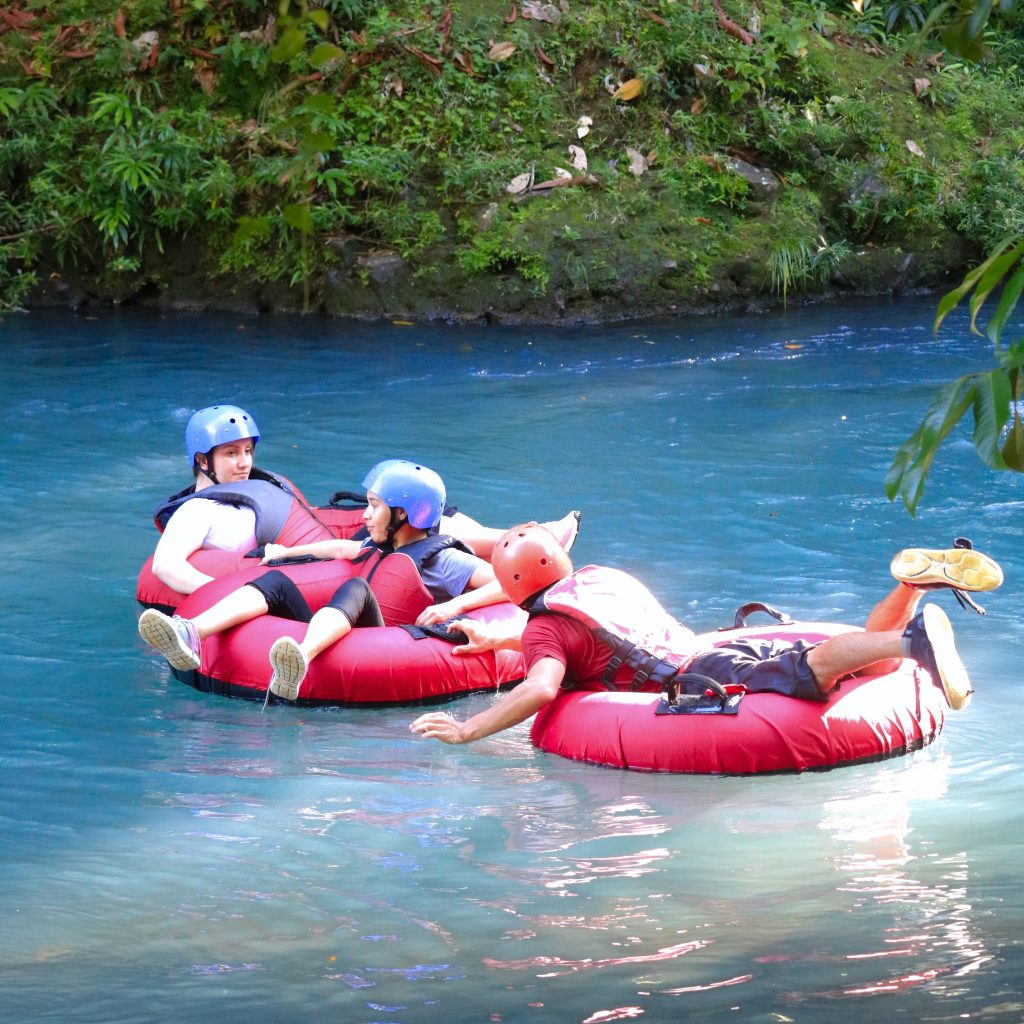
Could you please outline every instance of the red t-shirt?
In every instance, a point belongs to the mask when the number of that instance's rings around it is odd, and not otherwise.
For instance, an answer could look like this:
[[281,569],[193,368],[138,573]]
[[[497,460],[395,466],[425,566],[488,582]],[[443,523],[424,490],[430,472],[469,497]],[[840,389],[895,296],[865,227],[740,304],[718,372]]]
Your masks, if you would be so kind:
[[[561,614],[544,614],[530,618],[522,636],[522,646],[527,674],[537,661],[548,656],[566,666],[566,677],[562,685],[566,687],[591,688],[602,688],[602,677],[612,653],[610,648],[596,638],[591,630],[581,622]],[[624,667],[617,674],[615,683],[629,685],[634,670]]]

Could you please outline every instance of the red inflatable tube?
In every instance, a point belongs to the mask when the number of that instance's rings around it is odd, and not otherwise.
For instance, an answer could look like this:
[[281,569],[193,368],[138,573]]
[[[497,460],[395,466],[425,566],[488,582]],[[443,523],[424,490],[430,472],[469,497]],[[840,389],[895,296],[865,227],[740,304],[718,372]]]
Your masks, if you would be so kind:
[[[469,693],[506,687],[522,680],[524,673],[520,652],[494,651],[465,656],[453,655],[453,643],[431,637],[417,638],[399,625],[356,629],[312,661],[297,703],[307,705],[376,706],[439,703]],[[268,658],[271,645],[285,634],[299,639],[305,634],[305,624],[266,614],[203,640],[201,666],[193,672],[174,672],[178,678],[205,692],[263,700],[272,674]],[[352,563],[340,560],[281,567],[296,583],[312,608],[321,607],[345,578],[353,574]],[[179,614],[191,618],[256,575],[268,571],[259,565],[209,583],[181,602]],[[471,616],[488,621],[517,616],[525,624],[525,613],[504,602],[472,611]]]
[[[567,691],[536,715],[530,737],[538,748],[571,759],[605,766],[652,772],[740,775],[818,770],[884,759],[923,747],[936,738],[944,723],[945,696],[925,671],[906,659],[891,673],[862,675],[844,681],[825,703],[765,693],[744,695],[737,715],[654,715],[660,696],[657,692]],[[819,640],[853,627],[818,623],[798,623],[791,625],[723,631],[707,636],[716,644],[739,636]]]

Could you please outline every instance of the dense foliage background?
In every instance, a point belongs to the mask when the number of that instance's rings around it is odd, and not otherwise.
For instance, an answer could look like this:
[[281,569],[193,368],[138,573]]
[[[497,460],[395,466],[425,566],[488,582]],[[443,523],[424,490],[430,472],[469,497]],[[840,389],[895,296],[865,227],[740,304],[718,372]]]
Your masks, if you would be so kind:
[[0,13],[0,304],[142,300],[180,306],[321,309],[335,314],[516,317],[603,316],[781,300],[837,288],[868,291],[946,282],[1009,235],[1023,233],[1024,43],[1014,11],[985,22],[970,63],[951,54],[937,36],[918,35],[934,3],[746,0],[459,0],[431,2],[356,0],[271,4],[248,0],[16,0]]

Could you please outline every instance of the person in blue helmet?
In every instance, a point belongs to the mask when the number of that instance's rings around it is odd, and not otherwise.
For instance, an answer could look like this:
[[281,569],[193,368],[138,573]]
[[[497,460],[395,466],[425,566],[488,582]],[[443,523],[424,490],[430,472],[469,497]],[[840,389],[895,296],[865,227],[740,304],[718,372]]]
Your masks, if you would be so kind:
[[[194,483],[160,504],[155,516],[163,531],[153,558],[153,573],[173,590],[188,595],[212,579],[187,561],[194,552],[202,548],[244,552],[254,549],[264,540],[257,536],[257,517],[251,503],[240,501],[237,492],[247,487],[246,480],[263,481],[265,488],[294,493],[285,479],[254,466],[255,450],[261,434],[253,416],[236,405],[222,404],[200,409],[191,416],[185,429],[185,449],[194,477]],[[459,538],[485,559],[505,530],[486,526],[453,508],[442,515],[443,532]],[[567,548],[572,548],[581,515],[574,510],[559,520],[546,524]]]
[[[369,536],[364,542],[344,539],[319,541],[293,547],[269,545],[264,561],[289,556],[309,555],[355,561],[375,548],[384,552],[401,551],[412,559],[434,603],[418,615],[417,625],[430,625],[506,598],[490,566],[455,538],[438,531],[446,495],[442,479],[431,469],[407,460],[386,460],[374,466],[363,481],[368,505],[363,517]],[[280,570],[273,569],[230,594],[191,620],[149,609],[138,620],[141,638],[162,654],[174,668],[184,671],[199,668],[202,639],[267,613],[309,624],[303,641],[281,637],[270,649],[271,679],[269,688],[276,696],[296,700],[310,661],[356,627],[385,625],[379,605],[366,579],[358,575],[344,581],[324,607],[314,612],[294,582]]]
[[248,480],[256,475],[264,479],[278,479],[254,469],[254,455],[260,432],[255,420],[241,407],[224,404],[201,409],[191,416],[185,428],[185,448],[194,476],[194,483],[160,504],[155,516],[164,528],[153,557],[153,573],[172,589],[187,595],[211,579],[188,562],[189,556],[202,547],[243,552],[257,547],[255,512],[250,507],[219,501],[188,500],[217,485],[229,485]]

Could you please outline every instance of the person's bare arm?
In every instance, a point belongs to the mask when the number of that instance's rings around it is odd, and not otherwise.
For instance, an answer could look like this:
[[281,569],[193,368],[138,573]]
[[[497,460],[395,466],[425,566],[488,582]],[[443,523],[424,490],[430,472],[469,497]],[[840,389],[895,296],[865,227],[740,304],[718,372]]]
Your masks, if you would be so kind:
[[449,744],[464,744],[489,736],[523,722],[557,697],[566,667],[555,658],[546,657],[539,660],[531,669],[526,679],[489,708],[464,721],[459,721],[446,712],[432,712],[419,716],[410,726],[410,731]]

